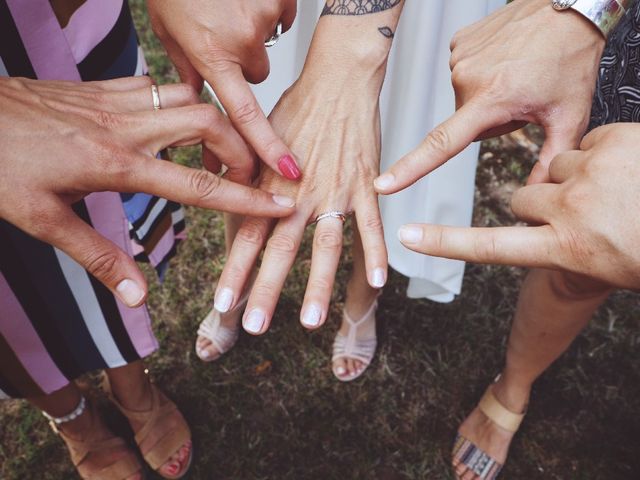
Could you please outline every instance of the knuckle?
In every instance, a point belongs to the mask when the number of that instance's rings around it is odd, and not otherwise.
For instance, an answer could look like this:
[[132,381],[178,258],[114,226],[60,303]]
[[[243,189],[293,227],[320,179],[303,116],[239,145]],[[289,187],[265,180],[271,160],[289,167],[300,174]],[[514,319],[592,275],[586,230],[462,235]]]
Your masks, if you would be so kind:
[[191,173],[189,177],[189,185],[191,189],[198,198],[202,200],[210,199],[217,196],[220,188],[221,180],[217,175],[205,170],[198,170]]
[[341,249],[342,245],[342,233],[333,231],[325,231],[318,234],[314,237],[314,247],[323,250],[337,250]]
[[95,121],[101,126],[109,130],[114,129],[122,123],[122,119],[121,115],[113,112],[99,110],[95,112]]
[[277,295],[277,288],[273,285],[269,283],[262,282],[255,285],[252,289],[252,294],[260,298],[272,298]]
[[249,219],[245,221],[244,225],[241,227],[236,236],[238,241],[247,244],[262,246],[265,240],[262,228],[258,221]]
[[237,122],[244,125],[251,124],[255,123],[260,117],[261,111],[259,107],[254,101],[248,101],[237,107],[232,111],[234,120]]
[[309,280],[308,285],[308,290],[310,291],[321,292],[325,295],[330,294],[333,289],[334,283],[333,279],[324,277],[318,277]]
[[274,233],[268,242],[268,248],[277,252],[284,254],[291,254],[297,252],[297,243],[290,235],[281,233]]
[[216,130],[220,120],[220,115],[215,106],[205,104],[201,104],[193,108],[193,115],[202,133],[213,130]]
[[[475,241],[473,247],[476,258],[478,258],[485,261],[497,258],[497,256],[500,251],[497,239],[493,234],[489,236]],[[444,243],[443,238],[439,242]]]
[[382,232],[383,226],[382,218],[378,215],[371,215],[364,219],[363,223],[359,227],[363,233],[375,233]]
[[85,257],[82,262],[86,270],[95,277],[107,283],[115,279],[120,255],[113,251],[104,251],[100,252],[92,252]]
[[440,126],[431,131],[424,140],[424,144],[427,149],[433,151],[438,154],[443,154],[447,152],[449,148],[450,142],[450,138],[448,133],[445,129]]

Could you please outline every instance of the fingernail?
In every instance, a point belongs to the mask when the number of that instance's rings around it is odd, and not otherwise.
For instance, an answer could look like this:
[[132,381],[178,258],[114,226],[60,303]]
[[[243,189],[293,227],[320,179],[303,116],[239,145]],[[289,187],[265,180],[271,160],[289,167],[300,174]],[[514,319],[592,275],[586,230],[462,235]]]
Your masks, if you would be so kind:
[[232,304],[233,300],[233,291],[230,289],[225,287],[216,292],[214,303],[214,307],[218,312],[223,313],[228,312]]
[[292,198],[285,196],[277,195],[273,195],[273,202],[280,206],[290,208],[295,206],[295,202]]
[[320,307],[314,304],[312,304],[306,309],[303,315],[302,322],[305,326],[310,327],[317,327],[319,324],[321,319],[322,311]]
[[391,188],[395,182],[395,176],[390,173],[386,173],[374,180],[374,185],[376,189],[381,190],[385,190]]
[[292,156],[290,155],[286,155],[282,157],[278,163],[278,167],[281,173],[287,178],[291,180],[295,180],[301,177],[301,172]]
[[383,288],[386,282],[386,277],[385,270],[381,268],[376,268],[373,273],[372,278],[372,286],[376,288]]
[[144,297],[145,293],[144,292],[137,283],[130,279],[126,279],[117,284],[116,290],[120,298],[127,306],[132,307],[137,306],[141,302]]
[[247,315],[243,323],[244,328],[247,332],[257,334],[261,331],[265,321],[265,314],[261,311],[257,309],[254,309]]
[[414,226],[407,225],[400,228],[398,235],[401,242],[409,244],[413,244],[418,243],[422,240],[423,236],[422,229]]

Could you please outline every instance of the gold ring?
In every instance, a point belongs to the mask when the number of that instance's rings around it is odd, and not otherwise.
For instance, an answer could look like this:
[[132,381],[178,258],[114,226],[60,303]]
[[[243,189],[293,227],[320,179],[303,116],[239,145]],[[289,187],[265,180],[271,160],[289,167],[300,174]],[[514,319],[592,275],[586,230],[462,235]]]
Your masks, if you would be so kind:
[[161,109],[161,105],[158,87],[154,84],[151,87],[152,96],[153,102],[153,109],[157,111]]

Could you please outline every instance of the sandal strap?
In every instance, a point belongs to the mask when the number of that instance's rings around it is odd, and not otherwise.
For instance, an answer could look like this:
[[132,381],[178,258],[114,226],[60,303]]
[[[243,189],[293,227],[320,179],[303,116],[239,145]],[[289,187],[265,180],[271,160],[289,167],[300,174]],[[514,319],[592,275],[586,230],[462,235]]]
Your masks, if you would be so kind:
[[213,309],[212,309],[205,319],[201,322],[197,332],[197,335],[205,338],[211,342],[219,353],[223,354],[230,350],[236,342],[239,336],[240,329],[239,325],[234,329],[223,326],[221,323],[220,313]]
[[498,401],[493,392],[493,384],[486,391],[478,405],[479,409],[494,423],[505,430],[514,433],[518,430],[524,418],[525,414],[518,414],[509,410]]
[[[191,439],[191,433],[189,428],[177,407],[172,401],[165,397],[166,404],[160,405],[160,391],[154,384],[150,383],[152,397],[151,408],[146,412],[133,411],[124,407],[112,394],[106,375],[105,376],[104,387],[108,394],[109,398],[127,419],[143,422],[142,428],[135,435],[135,440],[140,449],[144,459],[154,470],[158,470],[162,465],[186,443]],[[145,443],[150,434],[159,429],[163,432],[151,446]],[[179,420],[171,422],[167,421],[168,416],[178,412]],[[162,431],[169,427],[170,431]]]
[[136,457],[132,455],[123,458],[99,471],[91,474],[81,474],[83,480],[123,480],[128,478],[139,472],[141,472],[142,468]]
[[364,340],[356,340],[350,343],[348,337],[338,333],[335,338],[333,346],[333,350],[332,361],[343,358],[352,358],[360,361],[368,366],[374,357],[377,345],[377,338],[373,338]]
[[503,467],[503,465],[477,447],[473,442],[458,434],[455,443],[452,454],[454,463],[459,462],[463,464],[477,476],[478,480],[494,480],[499,474]]

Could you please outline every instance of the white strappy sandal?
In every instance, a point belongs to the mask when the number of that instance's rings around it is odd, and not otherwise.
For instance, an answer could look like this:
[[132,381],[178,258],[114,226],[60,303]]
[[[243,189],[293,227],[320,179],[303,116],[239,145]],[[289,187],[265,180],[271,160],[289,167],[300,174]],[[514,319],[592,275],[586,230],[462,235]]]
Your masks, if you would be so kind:
[[[335,376],[339,381],[346,382],[352,381],[360,377],[364,373],[374,357],[377,345],[377,337],[374,332],[374,336],[369,338],[358,338],[357,333],[358,327],[370,320],[373,316],[373,321],[375,321],[375,313],[378,306],[377,298],[369,309],[361,319],[357,321],[353,321],[344,308],[343,313],[343,317],[349,326],[348,334],[346,336],[338,332],[336,335],[333,346],[332,365],[332,370]],[[359,372],[354,375],[344,376],[338,374],[333,366],[336,360],[347,358],[358,360],[364,364],[364,368]]]
[[[233,348],[239,337],[241,320],[239,320],[234,329],[221,324],[221,314],[214,307],[200,324],[197,333],[198,336],[203,337],[211,342],[218,352],[216,356],[204,356],[205,349],[198,349],[198,344],[196,339],[195,351],[198,357],[204,362],[212,362],[217,360],[223,355]],[[248,301],[250,289],[249,292],[243,296],[239,303],[232,311],[233,312],[244,310]]]

